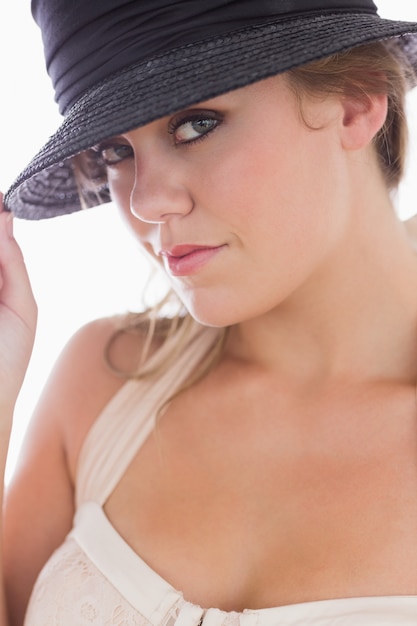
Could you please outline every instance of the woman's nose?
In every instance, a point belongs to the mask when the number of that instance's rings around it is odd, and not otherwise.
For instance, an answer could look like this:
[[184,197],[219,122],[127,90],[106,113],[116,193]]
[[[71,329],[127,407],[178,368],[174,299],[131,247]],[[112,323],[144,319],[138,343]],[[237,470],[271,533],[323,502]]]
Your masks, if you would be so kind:
[[181,217],[186,215],[193,210],[193,201],[190,193],[182,179],[181,172],[177,165],[161,160],[155,160],[142,165],[136,166],[135,182],[130,199],[130,208],[133,215],[143,222],[152,223],[163,223],[175,216]]

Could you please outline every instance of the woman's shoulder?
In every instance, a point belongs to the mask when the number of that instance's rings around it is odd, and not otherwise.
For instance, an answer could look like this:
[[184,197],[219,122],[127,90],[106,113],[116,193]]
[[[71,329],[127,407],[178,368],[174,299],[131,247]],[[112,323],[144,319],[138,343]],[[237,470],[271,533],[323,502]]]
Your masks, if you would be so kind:
[[[110,392],[113,385],[118,388],[138,368],[147,339],[147,330],[144,324],[133,326],[128,315],[119,315],[92,320],[81,327],[71,336],[63,349],[55,365],[55,375],[59,377],[63,375],[67,384],[75,384],[87,389],[90,385],[106,383],[110,383]],[[152,343],[151,352],[157,347],[158,343],[155,339]]]
[[79,452],[86,435],[94,422],[111,399],[125,383],[128,378],[120,373],[131,371],[135,363],[139,362],[146,336],[143,332],[124,332],[124,317],[118,316],[98,319],[87,323],[74,333],[63,349],[52,371],[41,398],[39,410],[50,416],[59,425],[71,475],[74,476]]
[[123,323],[120,317],[108,317],[97,319],[87,323],[78,329],[70,338],[62,350],[52,371],[50,380],[47,387],[56,387],[82,390],[87,394],[89,388],[94,387],[96,392],[98,386],[111,384],[108,392],[112,393],[113,386],[117,388],[124,381],[116,373],[108,362],[108,347],[114,342],[113,350],[121,364],[133,361],[135,353],[140,353],[140,336],[138,335],[135,341],[128,344],[120,339],[114,340],[118,335],[123,336],[121,330]]

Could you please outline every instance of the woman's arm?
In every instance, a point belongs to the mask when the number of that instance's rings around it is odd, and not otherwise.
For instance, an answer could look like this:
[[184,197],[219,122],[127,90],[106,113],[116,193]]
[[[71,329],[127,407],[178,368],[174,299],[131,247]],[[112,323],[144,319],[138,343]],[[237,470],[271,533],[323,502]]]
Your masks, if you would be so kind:
[[[3,503],[3,489],[5,468],[15,403],[22,384],[33,347],[37,315],[37,310],[31,289],[22,254],[13,236],[11,215],[3,210],[3,197],[0,195],[0,475],[0,502]],[[0,626],[8,626],[6,603],[4,588],[4,576],[0,558]],[[1,544],[1,557],[5,547]]]
[[15,403],[22,384],[33,347],[37,316],[37,311],[22,254],[18,245],[13,236],[13,224],[11,214],[3,211],[3,197],[0,193],[0,409],[2,418],[0,424],[1,434],[10,435],[11,419]]

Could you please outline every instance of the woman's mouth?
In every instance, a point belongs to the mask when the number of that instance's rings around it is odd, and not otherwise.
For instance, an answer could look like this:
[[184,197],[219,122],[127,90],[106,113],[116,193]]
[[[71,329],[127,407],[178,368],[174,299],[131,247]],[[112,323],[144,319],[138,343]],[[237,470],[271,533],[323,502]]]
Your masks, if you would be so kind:
[[195,274],[223,249],[225,245],[217,246],[200,246],[199,245],[178,245],[169,250],[164,250],[160,253],[166,262],[170,272],[174,276],[185,276]]

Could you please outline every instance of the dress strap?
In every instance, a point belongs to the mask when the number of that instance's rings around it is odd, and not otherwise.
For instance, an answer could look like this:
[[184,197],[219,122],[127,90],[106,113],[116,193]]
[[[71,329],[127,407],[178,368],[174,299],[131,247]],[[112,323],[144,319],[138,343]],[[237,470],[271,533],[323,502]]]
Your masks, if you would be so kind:
[[[97,418],[88,433],[82,446],[78,462],[76,485],[76,508],[88,501],[93,501],[102,506],[114,489],[154,426],[157,411],[169,397],[175,393],[189,376],[213,344],[219,334],[219,330],[199,325],[184,349],[172,365],[157,378],[151,376],[141,380],[128,380],[109,402]],[[158,360],[158,350],[151,360]]]

